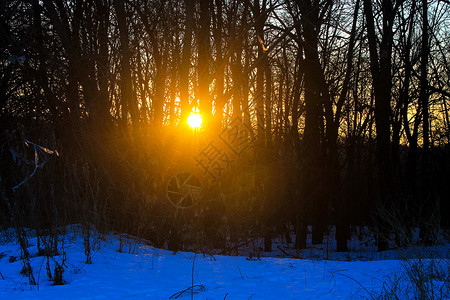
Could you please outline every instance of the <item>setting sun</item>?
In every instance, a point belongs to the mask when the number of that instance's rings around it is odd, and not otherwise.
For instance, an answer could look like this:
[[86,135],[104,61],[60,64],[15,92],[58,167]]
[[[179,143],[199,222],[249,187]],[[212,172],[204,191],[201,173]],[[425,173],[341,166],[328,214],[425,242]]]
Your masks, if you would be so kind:
[[197,129],[201,127],[202,123],[202,118],[200,114],[192,111],[187,120],[188,125],[194,129]]

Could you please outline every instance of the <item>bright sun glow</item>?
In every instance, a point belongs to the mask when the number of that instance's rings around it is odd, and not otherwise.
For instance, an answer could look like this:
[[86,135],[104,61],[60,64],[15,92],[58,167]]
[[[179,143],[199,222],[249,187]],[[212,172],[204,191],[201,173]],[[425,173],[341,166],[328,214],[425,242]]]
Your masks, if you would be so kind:
[[194,129],[197,129],[201,127],[202,123],[202,118],[200,114],[192,111],[187,120],[188,125]]

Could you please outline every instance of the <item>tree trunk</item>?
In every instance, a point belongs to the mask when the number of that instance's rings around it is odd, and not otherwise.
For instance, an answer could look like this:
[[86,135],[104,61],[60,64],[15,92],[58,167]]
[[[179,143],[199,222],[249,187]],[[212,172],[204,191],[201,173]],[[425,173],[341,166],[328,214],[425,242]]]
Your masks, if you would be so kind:
[[185,0],[186,12],[185,29],[184,33],[182,55],[181,59],[180,74],[180,96],[181,114],[181,118],[180,122],[184,123],[187,119],[190,112],[189,105],[189,75],[191,64],[191,58],[192,38],[194,15],[194,0]]
[[273,114],[272,107],[272,74],[270,64],[268,59],[266,59],[265,70],[266,87],[265,98],[265,122],[266,126],[265,133],[265,144],[266,148],[271,149],[272,147],[272,112]]
[[337,251],[348,251],[347,245],[347,241],[349,237],[349,224],[348,199],[340,194],[339,189],[341,185],[340,179],[339,160],[339,156],[337,144],[338,131],[342,106],[347,98],[347,94],[349,87],[350,78],[352,70],[355,43],[356,39],[356,28],[360,1],[357,0],[355,6],[353,18],[352,28],[350,36],[349,47],[347,55],[347,66],[342,89],[337,105],[336,114],[333,121],[331,131],[328,127],[328,120],[327,123],[327,134],[329,129],[332,133],[332,134],[328,140],[329,148],[330,174],[332,174],[330,178],[332,182],[328,185],[331,187],[330,191],[331,195],[334,199],[336,214],[336,233]]
[[258,143],[260,147],[264,147],[265,141],[264,101],[264,82],[265,64],[263,56],[264,56],[264,25],[266,20],[263,9],[264,9],[265,1],[263,1],[263,7],[260,6],[259,0],[255,0],[253,4],[252,8],[255,26],[256,38],[259,44],[257,49],[257,60],[259,63],[256,68],[257,69],[255,98],[256,106],[257,132]]
[[210,48],[210,29],[211,25],[210,2],[209,0],[200,0],[200,13],[201,17],[199,20],[198,46],[198,89],[199,93],[198,97],[199,103],[199,108],[202,114],[204,114],[206,123],[211,121],[212,107],[212,102],[209,96],[209,64],[211,53]]
[[132,124],[136,126],[138,122],[137,107],[132,87],[131,68],[130,61],[131,55],[129,47],[129,34],[124,0],[114,0],[113,5],[117,16],[120,39],[120,67],[121,65],[120,74],[120,82],[122,110],[122,121],[125,126],[128,122],[128,115],[130,112]]
[[[391,108],[390,104],[391,98],[392,77],[391,72],[391,62],[393,38],[393,33],[392,28],[395,15],[392,2],[388,0],[382,0],[382,14],[383,20],[382,33],[382,39],[379,48],[380,53],[378,56],[377,38],[375,32],[375,25],[374,16],[372,8],[372,2],[368,0],[364,0],[364,11],[367,23],[367,29],[370,59],[370,67],[372,75],[374,93],[375,95],[375,113],[376,133],[377,137],[376,141],[377,149],[376,151],[378,190],[379,188],[377,200],[382,206],[386,206],[389,200],[392,184],[391,164],[390,159],[390,140]],[[388,232],[388,225],[385,221],[380,219],[379,222],[380,238],[378,240],[378,250],[381,251],[387,250],[388,245],[386,239]]]
[[95,104],[95,108],[98,119],[98,124],[103,128],[109,128],[111,120],[110,109],[111,105],[108,93],[108,74],[109,66],[108,59],[109,55],[108,48],[108,39],[109,17],[109,9],[104,0],[97,0],[97,13],[99,17],[99,32],[98,36],[99,50],[99,54],[96,60],[99,91],[98,99]]
[[321,128],[323,128],[323,117],[322,103],[329,92],[324,90],[324,85],[323,72],[320,65],[318,50],[318,28],[320,27],[319,14],[319,7],[310,4],[305,1],[299,7],[301,14],[301,22],[303,30],[303,36],[305,43],[304,51],[305,55],[304,67],[305,77],[305,105],[306,113],[304,137],[304,150],[303,157],[304,161],[303,190],[302,195],[304,199],[311,208],[312,223],[313,227],[312,238],[312,244],[321,244],[323,241],[323,235],[325,230],[327,210],[326,200],[324,196],[323,165],[323,161],[321,145]]
[[429,134],[429,113],[428,84],[428,60],[429,56],[428,25],[428,0],[422,0],[422,37],[421,52],[420,75],[420,94],[419,96],[422,109],[423,118],[422,125],[423,150],[422,165],[422,201],[421,205],[424,209],[424,213],[421,217],[420,223],[421,223],[420,233],[422,240],[425,244],[431,244],[433,241],[430,225],[431,209],[436,205],[430,198],[429,166],[429,151],[430,147]]

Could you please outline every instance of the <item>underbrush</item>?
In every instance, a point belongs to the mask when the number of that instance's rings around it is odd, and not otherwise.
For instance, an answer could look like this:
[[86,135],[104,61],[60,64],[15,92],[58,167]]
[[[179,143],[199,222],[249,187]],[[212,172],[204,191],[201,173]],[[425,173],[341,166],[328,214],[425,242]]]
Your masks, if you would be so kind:
[[[439,201],[426,202],[427,207],[420,207],[419,212],[427,211],[426,215],[422,214],[413,215],[400,205],[407,203],[409,199],[401,198],[388,207],[379,207],[376,213],[381,220],[390,228],[388,235],[382,236],[398,253],[398,258],[401,262],[399,270],[395,273],[387,277],[380,294],[373,297],[375,299],[412,299],[423,300],[446,299],[450,298],[450,251],[448,235],[449,231],[441,228]],[[446,251],[436,251],[435,247],[428,244],[444,245]]]
[[408,258],[401,260],[401,268],[395,273],[387,277],[383,284],[381,292],[377,295],[372,295],[374,299],[412,299],[423,300],[448,299],[450,296],[450,259],[447,252],[447,257],[442,257],[436,253],[427,255],[432,258],[421,258],[422,252],[411,248],[408,252]]

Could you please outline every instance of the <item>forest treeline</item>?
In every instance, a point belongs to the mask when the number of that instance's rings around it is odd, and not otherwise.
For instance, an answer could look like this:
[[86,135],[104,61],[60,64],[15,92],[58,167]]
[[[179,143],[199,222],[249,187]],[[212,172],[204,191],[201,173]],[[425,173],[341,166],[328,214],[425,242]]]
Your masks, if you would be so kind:
[[[2,224],[44,228],[74,222],[99,226],[100,223],[149,238],[156,245],[181,248],[203,239],[215,247],[241,234],[265,237],[265,247],[270,250],[272,238],[287,232],[295,234],[295,246],[299,249],[306,247],[307,225],[312,225],[312,243],[321,243],[329,225],[335,225],[338,250],[346,250],[351,225],[370,225],[377,229],[379,250],[388,249],[387,237],[399,226],[405,226],[407,232],[420,226],[423,242],[432,242],[436,226],[449,224],[450,132],[450,2],[442,0],[349,0],[163,0],[115,0],[21,1],[5,0],[0,2],[0,84]],[[211,139],[237,117],[256,139],[220,180],[204,188],[201,201],[192,209],[180,210],[167,204],[167,176],[175,163],[192,158],[192,154],[168,155],[184,145],[180,136],[196,138],[184,124],[193,108],[201,112]],[[24,143],[24,139],[60,153],[58,157]],[[17,187],[34,169],[38,171],[22,185]]]

